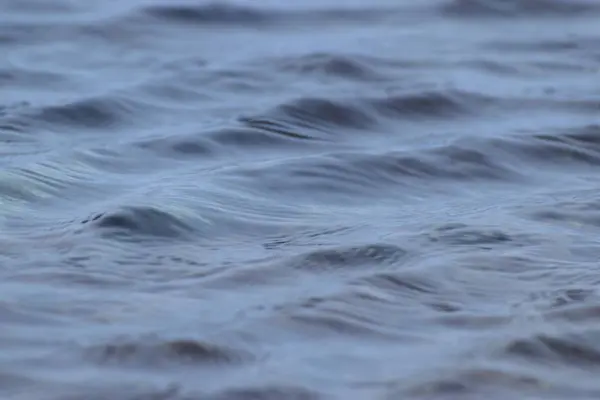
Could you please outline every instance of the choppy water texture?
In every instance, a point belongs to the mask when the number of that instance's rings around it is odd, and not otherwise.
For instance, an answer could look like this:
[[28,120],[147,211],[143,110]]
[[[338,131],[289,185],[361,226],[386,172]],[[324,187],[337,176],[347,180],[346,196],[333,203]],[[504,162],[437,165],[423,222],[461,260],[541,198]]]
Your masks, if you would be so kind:
[[214,2],[157,0],[0,0],[0,397],[7,400],[472,399],[600,399],[600,121],[600,2],[591,0],[263,1]]

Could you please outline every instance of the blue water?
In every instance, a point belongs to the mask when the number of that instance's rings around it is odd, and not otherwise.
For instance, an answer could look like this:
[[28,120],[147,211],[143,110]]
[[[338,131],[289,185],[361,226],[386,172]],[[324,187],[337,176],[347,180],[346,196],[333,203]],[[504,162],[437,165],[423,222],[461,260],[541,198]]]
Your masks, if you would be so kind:
[[600,266],[600,117],[600,2],[589,0],[284,1],[96,0],[0,0],[0,397],[7,400],[470,399],[600,399]]

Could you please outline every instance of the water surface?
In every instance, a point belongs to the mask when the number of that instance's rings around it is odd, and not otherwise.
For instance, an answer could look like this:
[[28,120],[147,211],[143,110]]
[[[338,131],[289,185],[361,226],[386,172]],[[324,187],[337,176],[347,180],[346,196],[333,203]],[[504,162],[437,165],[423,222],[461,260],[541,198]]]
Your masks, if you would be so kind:
[[600,2],[589,0],[536,0],[318,1],[250,0],[231,2],[148,0],[0,0],[0,389],[0,396],[6,400],[473,399],[596,399],[600,397],[600,292],[600,239],[600,116]]

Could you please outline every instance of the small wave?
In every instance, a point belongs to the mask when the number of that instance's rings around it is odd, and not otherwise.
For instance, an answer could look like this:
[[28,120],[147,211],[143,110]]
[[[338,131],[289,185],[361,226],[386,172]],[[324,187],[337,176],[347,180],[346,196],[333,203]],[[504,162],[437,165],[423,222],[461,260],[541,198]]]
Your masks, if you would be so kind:
[[[223,129],[211,132],[204,135],[212,141],[222,146],[226,146],[233,149],[238,147],[245,150],[260,149],[269,149],[285,147],[296,148],[303,143],[309,138],[304,135],[276,128],[262,121],[249,119],[245,119],[244,123],[256,129],[246,129],[242,128],[232,129]],[[255,128],[262,128],[260,130]]]
[[205,102],[211,99],[211,96],[204,92],[206,85],[202,82],[198,82],[190,81],[184,76],[185,72],[178,71],[177,76],[173,78],[169,79],[156,80],[139,87],[140,92],[147,96],[151,100],[153,104],[163,105],[167,107],[187,108],[195,110]]
[[275,124],[285,127],[292,127],[314,129],[318,131],[343,128],[348,129],[367,129],[376,125],[376,121],[375,117],[364,111],[359,105],[355,105],[334,100],[329,100],[317,98],[302,98],[293,102],[279,106],[260,119],[272,121]]
[[506,346],[505,351],[507,355],[520,358],[532,362],[536,362],[546,364],[565,365],[600,368],[600,349],[597,344],[599,335],[597,331],[588,331],[583,333],[578,333],[564,334],[559,336],[546,334],[540,334],[527,338],[514,340]]
[[252,387],[233,389],[229,389],[219,393],[215,393],[211,399],[216,400],[319,400],[325,398],[318,393],[311,390],[298,387],[288,386],[269,386],[265,387]]
[[424,311],[428,310],[434,313],[429,315],[438,315],[437,322],[448,326],[453,325],[452,321],[462,321],[455,326],[466,327],[464,326],[480,327],[485,323],[498,323],[497,319],[488,316],[480,318],[471,314],[467,315],[461,313],[464,308],[463,303],[464,299],[454,293],[444,284],[430,277],[425,273],[417,273],[409,271],[401,272],[377,272],[369,276],[360,279],[357,283],[360,287],[365,287],[369,293],[377,293],[375,298],[380,308],[383,304],[392,304],[397,311],[417,307]]
[[600,228],[600,211],[596,210],[590,210],[564,209],[553,207],[555,208],[543,208],[531,213],[530,216],[533,220],[552,223],[562,223],[568,226]]
[[364,283],[373,287],[401,297],[405,295],[409,297],[416,296],[420,297],[427,294],[432,295],[440,292],[442,288],[435,282],[422,276],[414,274],[408,273],[401,274],[389,272],[378,272],[364,279]]
[[228,25],[242,27],[289,26],[293,23],[300,24],[333,22],[342,23],[362,23],[375,20],[384,20],[406,14],[406,10],[399,8],[368,7],[360,8],[333,8],[311,9],[299,9],[291,11],[282,9],[264,9],[225,3],[210,2],[196,5],[184,4],[154,5],[147,6],[140,11],[139,15],[162,21],[178,24],[189,24],[201,26],[212,25]]
[[495,99],[490,97],[465,91],[450,90],[448,91],[421,91],[414,93],[409,93],[389,96],[379,99],[372,99],[367,102],[381,115],[398,119],[423,118],[451,118],[471,114],[482,111],[487,106],[494,105]]
[[326,53],[314,53],[298,57],[290,58],[290,57],[276,61],[276,67],[284,72],[290,72],[302,75],[320,75],[360,81],[373,81],[383,79],[382,75],[367,57],[355,55],[346,55]]
[[363,98],[343,101],[334,99],[312,98],[305,97],[281,105],[269,111],[263,115],[259,115],[252,118],[267,122],[282,129],[292,130],[305,129],[332,133],[340,129],[367,130],[374,128],[382,122],[380,118],[386,118],[394,120],[417,120],[454,118],[469,115],[473,115],[496,103],[495,99],[478,94],[461,91],[420,91],[422,92],[399,94],[376,98]]
[[[544,291],[531,296],[532,301],[536,308],[544,313],[544,318],[550,321],[555,321],[575,323],[579,325],[584,324],[587,322],[593,323],[599,314],[598,300],[599,296],[595,289],[588,288],[596,285],[598,280],[596,274],[591,274],[582,267],[581,272],[578,280],[585,281],[585,284],[563,289]],[[567,286],[565,279],[561,279],[561,286]],[[576,276],[574,271],[569,273]]]
[[39,114],[39,118],[50,123],[56,123],[66,125],[73,125],[87,127],[92,127],[105,128],[113,125],[121,119],[120,115],[122,111],[112,100],[104,99],[99,99],[95,100],[86,100],[63,106],[52,106],[42,109]]
[[527,135],[494,141],[494,145],[500,150],[504,150],[510,156],[511,154],[525,160],[557,166],[574,165],[580,164],[596,166],[600,165],[600,125],[590,125],[581,128],[577,128],[564,132]]
[[238,364],[252,358],[249,354],[243,351],[205,343],[194,340],[143,340],[137,341],[127,341],[97,346],[87,349],[86,353],[88,357],[102,364],[113,364],[154,366],[166,363],[189,364],[195,365],[202,364],[218,365]]
[[554,299],[549,307],[554,308],[560,308],[588,301],[598,297],[595,295],[595,291],[588,289],[565,289],[555,294]]
[[393,265],[403,258],[408,253],[401,248],[393,245],[381,244],[375,244],[348,248],[319,250],[302,256],[290,263],[297,268],[314,272],[356,268],[371,268],[376,266]]
[[27,24],[3,20],[0,24],[0,46],[12,48],[14,46],[26,45],[36,43],[45,42],[51,37],[65,37],[70,31],[63,26],[58,28],[55,24]]
[[303,332],[316,332],[320,335],[326,334],[350,336],[366,338],[389,339],[397,336],[381,328],[381,321],[362,310],[351,309],[348,304],[343,307],[322,303],[319,307],[307,308],[306,307],[285,313],[284,319],[286,327],[296,330],[298,329]]
[[0,69],[0,85],[5,88],[8,87],[12,87],[22,89],[28,88],[41,90],[47,88],[51,90],[64,90],[70,87],[74,87],[73,83],[66,75],[48,71],[42,71],[19,69],[11,68],[9,69]]
[[24,134],[30,130],[31,121],[27,121],[19,117],[20,112],[27,109],[31,106],[27,103],[17,103],[19,104],[4,105],[0,105],[0,135],[2,135],[2,139],[7,143],[27,141],[32,141],[31,137],[26,139]]
[[[416,315],[406,311],[415,309],[408,304],[405,299],[400,299],[401,293],[395,292],[396,297],[374,284],[375,280],[370,280],[374,276],[382,276],[386,273],[372,272],[365,270],[364,275],[370,275],[366,278],[351,281],[351,284],[342,290],[333,292],[329,289],[327,295],[298,299],[300,300],[277,308],[277,314],[273,315],[271,320],[290,332],[300,332],[304,335],[316,335],[319,339],[325,336],[340,337],[367,338],[386,341],[421,342],[429,340],[429,336],[410,331],[410,325],[425,314]],[[422,311],[437,294],[432,294],[420,291],[408,295],[414,295],[414,301]]]
[[340,153],[317,157],[307,157],[300,160],[290,160],[282,164],[278,163],[264,167],[229,171],[233,176],[253,182],[267,192],[292,193],[298,197],[308,195],[312,199],[317,199],[316,195],[322,195],[321,200],[326,202],[335,201],[339,204],[339,200],[347,195],[352,195],[355,200],[375,193],[379,196],[402,187],[413,186],[427,182],[427,187],[431,187],[433,181],[470,181],[509,182],[518,178],[519,174],[482,151],[454,146],[449,146],[418,154],[409,154],[402,152],[394,152],[378,154],[358,153]]
[[[41,202],[47,199],[52,198],[63,191],[74,188],[81,189],[87,189],[93,186],[89,181],[85,182],[86,174],[76,168],[71,168],[63,167],[60,162],[46,162],[44,163],[34,163],[17,168],[6,168],[0,176],[0,195],[6,200],[23,204]],[[8,202],[3,205],[8,206]]]
[[117,211],[98,214],[81,222],[85,224],[91,223],[100,229],[115,233],[125,233],[132,236],[142,236],[170,238],[180,237],[193,231],[193,227],[188,224],[177,216],[169,212],[155,207],[143,206],[129,206]]
[[272,21],[277,16],[267,12],[252,8],[220,3],[211,3],[203,5],[186,5],[182,4],[156,5],[147,6],[143,11],[144,14],[157,19],[179,23],[208,24],[221,24],[225,23],[230,24],[261,24]]
[[600,51],[600,41],[597,37],[591,36],[576,36],[571,38],[559,39],[533,40],[500,40],[486,43],[486,46],[496,49],[531,53],[532,51],[553,53],[551,54],[564,53],[575,54],[576,52],[587,53],[594,53],[598,54]]
[[185,157],[203,158],[212,156],[215,152],[215,145],[203,135],[182,135],[175,135],[163,136],[135,141],[133,146],[153,153],[160,156],[178,159]]
[[[410,387],[407,392],[403,390],[391,393],[386,399],[404,398],[407,394],[409,398],[426,399],[478,399],[482,398],[497,399],[508,397],[516,397],[521,398],[527,394],[550,394],[552,389],[550,383],[532,374],[515,371],[506,371],[501,369],[483,368],[461,368],[450,372],[441,372],[441,376]],[[495,393],[498,397],[490,394]]]
[[564,305],[554,310],[548,311],[545,315],[549,320],[580,324],[585,324],[587,323],[594,324],[600,315],[600,307],[596,304],[585,304],[582,302],[572,302],[574,303],[564,306]]
[[434,242],[440,242],[451,245],[465,245],[469,246],[478,245],[499,245],[518,241],[510,235],[497,229],[488,229],[472,227],[465,224],[449,224],[435,229],[435,231],[428,235],[430,240]]
[[442,12],[447,15],[462,17],[496,17],[519,16],[535,17],[536,16],[554,16],[558,17],[586,15],[595,12],[599,12],[600,8],[597,3],[592,1],[574,0],[450,0],[442,6]]
[[111,93],[112,95],[79,100],[64,104],[25,108],[19,117],[39,126],[50,126],[60,130],[69,129],[89,129],[93,130],[120,127],[126,124],[132,124],[141,125],[140,116],[155,115],[150,105]]

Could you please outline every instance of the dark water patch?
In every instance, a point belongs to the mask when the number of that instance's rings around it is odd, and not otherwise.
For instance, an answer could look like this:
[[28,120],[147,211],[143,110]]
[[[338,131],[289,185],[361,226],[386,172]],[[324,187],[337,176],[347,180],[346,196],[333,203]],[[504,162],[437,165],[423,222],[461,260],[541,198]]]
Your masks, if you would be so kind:
[[289,103],[280,106],[263,116],[257,116],[263,120],[269,120],[280,126],[313,129],[320,131],[336,130],[341,128],[348,129],[365,130],[375,126],[377,122],[375,117],[366,112],[359,104],[355,105],[349,102],[344,102],[337,100],[305,97]]
[[542,393],[548,394],[552,393],[552,385],[533,374],[486,368],[462,368],[449,372],[441,372],[439,377],[414,385],[407,390],[393,392],[385,398],[390,400],[409,397],[419,399],[479,399],[483,398],[490,399],[500,399],[504,396],[516,396],[520,398],[526,395],[534,395]]
[[469,115],[473,116],[490,106],[498,104],[499,100],[481,95],[462,91],[422,91],[411,93],[399,94],[382,97],[368,97],[343,100],[305,97],[281,105],[263,114],[250,117],[256,120],[265,121],[280,130],[295,131],[303,129],[309,129],[317,131],[340,134],[339,129],[368,131],[375,128],[383,122],[382,118],[407,121],[441,119],[450,119]]
[[600,51],[600,37],[587,36],[571,36],[567,38],[554,39],[526,40],[503,40],[487,42],[484,47],[513,52],[521,52],[529,54],[533,52],[542,52],[552,54],[559,54],[570,55],[579,54],[583,56],[585,52],[596,52]]
[[[37,143],[33,138],[27,136],[26,134],[29,129],[28,123],[17,118],[8,119],[4,120],[0,116],[0,141],[7,144],[22,143]],[[4,151],[8,152],[13,149],[6,149],[5,147]]]
[[30,107],[30,103],[17,103],[19,104],[0,105],[0,135],[5,136],[8,142],[31,141],[30,139],[26,139],[24,133],[31,131],[31,121],[25,120],[18,115],[22,112],[25,111]]
[[511,180],[519,178],[519,174],[505,163],[498,160],[494,159],[492,153],[487,152],[483,149],[464,147],[460,145],[449,145],[438,148],[432,151],[432,155],[437,156],[439,160],[436,164],[441,169],[444,165],[445,173],[439,171],[431,176],[437,176],[443,178],[473,180],[483,179],[493,181]]
[[82,129],[107,129],[125,125],[123,124],[137,122],[137,116],[141,114],[147,114],[151,111],[149,106],[132,100],[127,98],[114,95],[101,97],[74,101],[69,103],[58,105],[52,105],[41,107],[31,108],[27,113],[29,118],[37,125],[49,125],[59,129],[67,129],[71,128]]
[[397,246],[388,244],[375,244],[345,248],[333,248],[314,251],[299,257],[290,264],[297,268],[303,270],[315,272],[320,272],[360,268],[370,269],[374,268],[378,269],[395,265],[407,255],[407,251]]
[[187,4],[151,5],[144,8],[143,13],[144,14],[159,20],[168,21],[176,23],[205,24],[220,24],[253,25],[262,24],[273,22],[277,14],[255,8],[223,3],[211,2],[213,3],[192,5]]
[[443,287],[436,281],[419,274],[406,272],[402,273],[392,272],[378,272],[368,277],[364,278],[364,283],[376,289],[381,290],[398,298],[405,297],[415,297],[422,298],[427,295],[435,295],[443,291]]
[[580,128],[544,133],[525,134],[492,141],[493,145],[499,150],[506,152],[508,156],[512,156],[524,161],[546,164],[555,167],[574,165],[600,166],[600,127],[596,125],[590,125]]
[[513,321],[510,317],[499,315],[487,315],[480,313],[469,312],[458,307],[454,307],[449,311],[443,312],[431,319],[441,326],[455,330],[462,330],[470,332],[479,331],[487,331],[501,329],[509,325]]
[[440,8],[444,15],[460,17],[542,17],[590,16],[588,14],[600,12],[600,8],[596,2],[588,0],[516,0],[449,0]]
[[4,393],[3,397],[6,396],[8,397],[8,393],[17,392],[23,387],[29,386],[30,387],[35,386],[37,383],[35,379],[30,378],[11,372],[3,370],[0,370],[0,394]]
[[560,224],[574,228],[578,228],[587,227],[596,228],[600,227],[600,211],[593,212],[562,209],[557,209],[547,208],[531,212],[530,216],[533,220],[538,221],[555,224]]
[[217,25],[226,26],[262,28],[277,26],[284,26],[289,27],[291,23],[299,27],[303,24],[326,23],[364,23],[368,21],[383,21],[406,14],[406,10],[400,8],[364,7],[332,7],[317,9],[266,8],[242,6],[233,3],[205,2],[200,4],[176,4],[164,5],[160,4],[146,6],[138,13],[142,16],[149,17],[156,20],[177,24],[188,24],[198,26],[213,26]]
[[197,158],[201,159],[214,156],[216,150],[214,144],[202,134],[180,134],[178,135],[169,135],[146,139],[136,141],[133,146],[153,153],[157,155],[176,159],[187,158]]
[[312,390],[299,387],[290,386],[272,385],[274,386],[256,387],[251,387],[235,389],[230,389],[216,394],[211,397],[212,400],[319,400],[327,398]]
[[437,228],[427,236],[433,242],[449,245],[480,246],[478,247],[491,248],[500,245],[525,245],[530,243],[524,243],[517,237],[501,231],[503,230],[484,227],[479,228],[460,223],[455,224],[448,224]]
[[542,363],[546,365],[568,365],[583,368],[600,368],[600,349],[598,345],[598,332],[593,330],[581,331],[578,333],[564,333],[559,335],[543,334],[534,335],[528,338],[516,339],[509,343],[505,349],[505,354],[532,362]]
[[87,357],[101,364],[121,365],[154,367],[172,364],[187,365],[233,365],[248,361],[254,358],[244,350],[235,349],[202,342],[201,341],[184,339],[178,340],[140,339],[135,341],[122,341],[88,348],[86,352]]
[[567,288],[563,289],[546,292],[533,296],[536,301],[542,304],[538,305],[541,309],[552,310],[556,310],[588,303],[596,303],[597,297],[595,290],[582,288]]
[[589,199],[583,199],[576,201],[572,200],[568,201],[556,201],[549,205],[544,205],[528,212],[527,217],[534,219],[532,220],[552,224],[560,224],[565,226],[569,226],[573,228],[581,228],[588,227],[595,228],[600,226],[600,204],[598,201]]
[[146,237],[179,238],[194,231],[193,227],[174,214],[156,207],[144,206],[130,206],[128,207],[123,207],[118,211],[97,214],[88,219],[81,221],[85,224],[89,223],[102,230],[121,236],[123,234],[134,237]]
[[265,121],[261,121],[252,119],[246,119],[242,122],[255,129],[239,128],[222,129],[204,134],[214,143],[234,149],[253,150],[281,148],[296,148],[299,146],[304,145],[309,137],[299,133],[276,128]]
[[0,69],[0,87],[6,88],[13,87],[22,89],[29,88],[53,88],[59,90],[63,90],[66,88],[74,86],[68,77],[62,74],[56,72],[29,70],[14,67],[12,68],[8,68]]
[[377,70],[377,66],[373,65],[374,61],[366,57],[357,55],[348,55],[328,53],[313,53],[307,55],[279,60],[276,64],[278,68],[285,72],[289,72],[301,75],[312,75],[328,77],[333,77],[361,81],[369,81],[380,80],[384,78],[382,74]]
[[[524,61],[511,63],[511,64],[488,60],[477,60],[458,62],[457,66],[463,67],[489,74],[493,74],[499,77],[538,78],[545,76],[571,76],[575,73],[595,75],[598,69],[587,63],[577,62],[577,58],[558,61]],[[541,101],[537,104],[532,104],[532,101],[514,99],[516,107],[520,102],[525,107],[543,107],[547,104],[552,104],[547,101]],[[552,88],[547,88],[543,91],[547,94],[554,94],[556,90]],[[511,107],[511,104],[507,100],[506,106]],[[559,101],[558,108],[562,107]],[[487,49],[488,45],[483,47]],[[500,103],[501,106],[505,104]]]
[[242,117],[238,120],[243,124],[255,129],[274,134],[291,139],[298,139],[293,141],[296,145],[298,144],[297,140],[319,140],[319,138],[301,132],[301,130],[296,130],[292,127],[287,127],[283,124],[272,120],[250,117]]
[[569,132],[564,133],[562,139],[567,142],[570,142],[579,146],[588,148],[600,153],[600,125],[590,125],[575,129]]
[[417,119],[450,118],[471,115],[484,110],[485,108],[496,104],[497,100],[491,97],[485,96],[480,94],[457,90],[449,90],[447,91],[422,91],[411,93],[399,94],[388,96],[378,99],[370,99],[368,102],[380,115],[397,119]]

